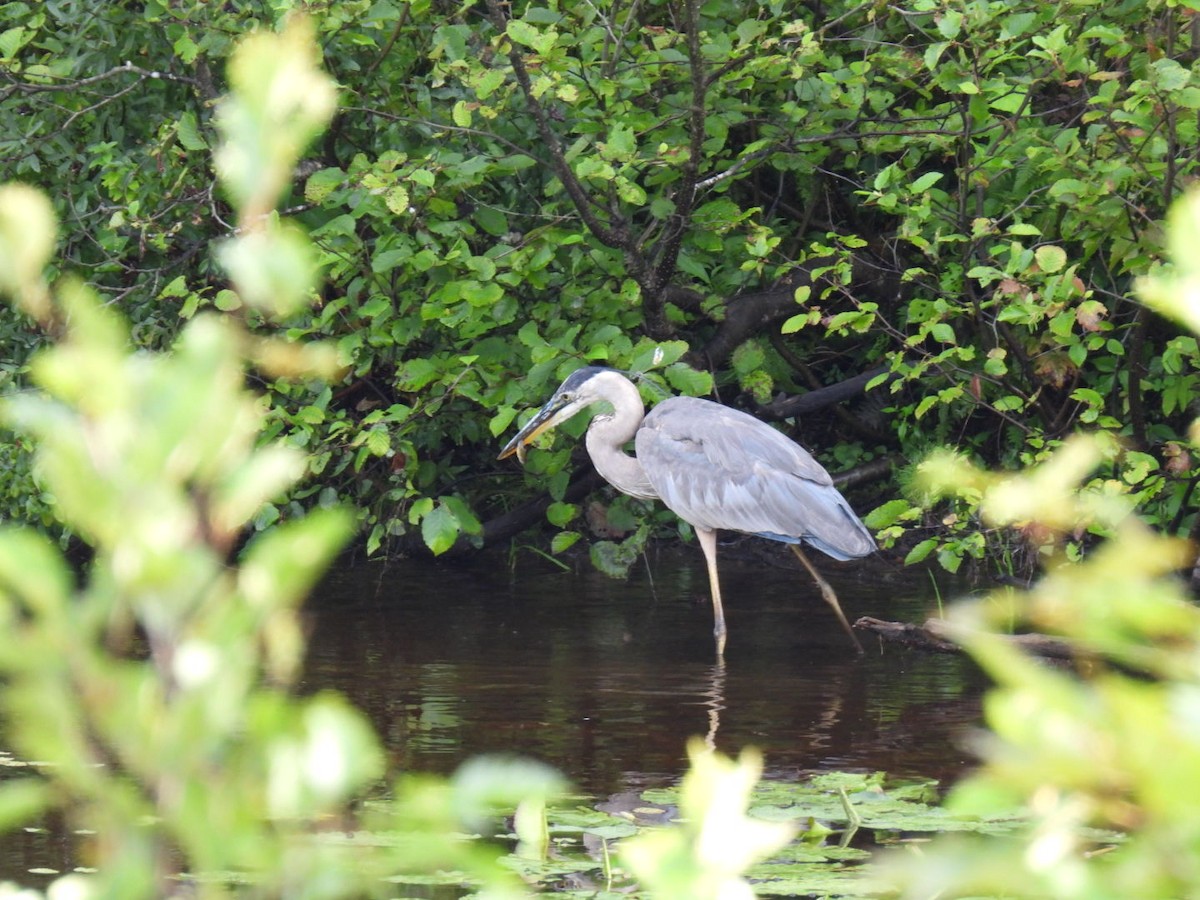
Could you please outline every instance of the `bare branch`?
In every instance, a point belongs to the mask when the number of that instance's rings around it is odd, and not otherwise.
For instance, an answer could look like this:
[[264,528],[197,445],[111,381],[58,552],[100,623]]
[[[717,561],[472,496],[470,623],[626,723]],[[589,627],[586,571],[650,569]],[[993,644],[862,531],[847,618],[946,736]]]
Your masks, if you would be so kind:
[[[960,639],[967,634],[962,628],[953,626],[941,619],[928,619],[922,627],[911,623],[885,621],[865,616],[856,621],[854,627],[874,633],[883,641],[900,644],[915,649],[935,652],[962,653]],[[1080,652],[1067,640],[1053,636],[1035,633],[995,635],[1007,644],[1030,654],[1046,658],[1071,660],[1081,656]]]
[[[121,75],[133,73],[139,76],[140,80],[165,80],[188,84],[199,88],[199,84],[195,79],[166,72],[145,69],[127,60],[124,64],[114,67],[103,73],[73,81],[62,81],[46,84],[40,84],[14,80],[10,81],[12,89],[5,94],[15,93],[28,94],[51,92],[74,91]],[[48,78],[54,76],[38,76]]]
[[812,413],[829,406],[843,402],[864,392],[868,383],[879,376],[886,375],[889,369],[882,365],[829,386],[810,391],[804,394],[782,398],[760,407],[758,411],[763,418],[770,420],[790,418]]
[[730,167],[697,183],[696,187],[697,191],[708,189],[732,177],[743,168],[752,163],[759,161],[772,153],[775,149],[771,148],[758,151],[735,161]]

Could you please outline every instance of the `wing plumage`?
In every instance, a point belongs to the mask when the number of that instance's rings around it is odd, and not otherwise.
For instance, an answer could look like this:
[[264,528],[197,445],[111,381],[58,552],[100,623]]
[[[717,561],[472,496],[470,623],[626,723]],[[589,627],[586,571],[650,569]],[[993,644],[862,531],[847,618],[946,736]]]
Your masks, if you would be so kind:
[[825,469],[804,449],[768,425],[743,412],[698,398],[678,397],[664,401],[648,413],[635,438],[636,455],[663,503],[687,522],[709,530],[730,529],[792,543],[806,542],[837,560],[864,556],[875,550],[875,541],[835,487]]

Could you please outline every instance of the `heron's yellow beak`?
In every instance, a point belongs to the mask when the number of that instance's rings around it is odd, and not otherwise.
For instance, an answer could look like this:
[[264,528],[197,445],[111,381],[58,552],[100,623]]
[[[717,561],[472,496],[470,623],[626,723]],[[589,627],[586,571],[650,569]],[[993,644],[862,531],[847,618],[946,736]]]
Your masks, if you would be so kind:
[[514,437],[500,452],[498,459],[504,459],[516,453],[522,464],[524,463],[525,451],[526,446],[531,443],[543,432],[551,428],[552,424],[545,420],[539,422],[540,416],[534,419]]
[[542,433],[552,428],[564,419],[570,417],[576,411],[571,405],[568,398],[556,394],[505,446],[499,454],[498,459],[504,459],[516,453],[519,459],[524,462],[525,447],[532,442]]

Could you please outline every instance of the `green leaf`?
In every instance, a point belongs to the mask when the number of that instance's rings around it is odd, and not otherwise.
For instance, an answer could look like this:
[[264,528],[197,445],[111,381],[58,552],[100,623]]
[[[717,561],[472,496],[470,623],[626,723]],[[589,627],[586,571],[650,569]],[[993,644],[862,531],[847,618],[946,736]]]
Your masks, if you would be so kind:
[[509,224],[507,216],[503,211],[494,207],[480,206],[475,211],[473,215],[474,220],[487,234],[498,237],[506,234],[509,230]]
[[551,29],[540,31],[528,23],[517,19],[512,19],[507,22],[506,31],[507,35],[515,42],[533,49],[536,53],[544,55],[552,49],[557,39],[557,33]]
[[494,439],[495,438],[506,432],[516,416],[517,411],[515,407],[509,406],[503,406],[498,409],[494,415],[489,421],[489,431]]
[[546,764],[533,760],[497,755],[480,755],[472,758],[460,766],[451,778],[452,808],[457,818],[471,827],[482,830],[495,815],[498,809],[511,809],[534,797],[545,801],[564,791],[567,785],[561,774]]
[[382,428],[374,428],[367,432],[366,441],[366,445],[370,453],[376,457],[383,457],[388,455],[391,450],[391,441],[390,436],[387,430]]
[[6,593],[14,596],[41,615],[49,615],[65,609],[71,593],[72,577],[64,559],[53,543],[42,534],[23,528],[8,527],[0,531],[0,585]]
[[45,194],[26,185],[13,183],[0,186],[0,293],[8,293],[27,303],[32,301],[38,304],[35,308],[25,307],[32,315],[40,317],[48,312],[39,305],[45,301],[33,301],[32,295],[41,293],[37,288],[42,278],[42,272],[48,262],[55,243],[57,226],[55,212]]
[[931,72],[937,72],[940,60],[946,49],[952,45],[950,41],[931,43],[926,49],[923,58],[923,62],[926,68]]
[[868,527],[875,530],[880,530],[894,524],[903,519],[911,518],[915,508],[905,499],[895,499],[886,502],[869,513],[863,520]]
[[422,537],[427,547],[436,555],[446,552],[454,545],[461,531],[458,520],[445,504],[440,503],[421,519],[421,527]]
[[273,315],[284,316],[297,312],[308,304],[317,274],[317,261],[311,244],[299,228],[287,222],[276,219],[267,227],[243,233],[220,244],[217,249],[218,260],[235,282],[241,300],[248,305]]
[[[337,97],[334,83],[319,67],[319,55],[310,20],[294,16],[281,34],[261,29],[240,42],[230,60],[227,73],[233,92],[219,102],[214,121],[223,138],[212,160],[222,184],[238,209],[259,217],[273,208],[293,177],[294,168],[302,152],[333,115]],[[268,247],[259,247],[258,252],[268,253]]]
[[[348,799],[353,792],[383,774],[384,758],[369,720],[344,698],[328,690],[307,700],[301,707],[298,726],[285,731],[277,729],[266,738],[264,752],[270,764],[267,774],[271,790],[265,791],[266,814],[273,819],[309,819],[334,810]],[[270,708],[266,702],[260,708]],[[311,762],[320,759],[319,766]]]
[[565,531],[555,534],[551,541],[551,552],[556,555],[564,552],[568,549],[576,544],[582,537],[580,533],[572,531]]
[[411,214],[409,194],[406,188],[401,185],[396,185],[388,190],[385,195],[385,204],[392,213],[398,216],[407,216]]
[[935,538],[930,538],[920,542],[912,548],[906,556],[904,562],[906,566],[918,563],[926,559],[932,551],[938,547],[939,540]]
[[176,127],[176,133],[181,145],[189,151],[200,151],[209,149],[207,142],[200,133],[196,117],[190,109],[180,115]]
[[615,182],[615,184],[619,198],[626,203],[636,206],[642,206],[646,204],[647,200],[647,195],[644,189],[639,185],[629,180],[623,176],[618,176]]
[[263,504],[278,497],[304,474],[306,468],[304,455],[294,448],[276,444],[258,450],[226,477],[214,492],[211,514],[215,524],[233,534],[251,520]]
[[666,219],[675,213],[677,206],[671,199],[660,196],[656,196],[651,199],[649,207],[651,215],[660,220]]
[[569,503],[558,502],[554,502],[547,508],[546,516],[549,521],[557,527],[561,528],[565,526],[578,515],[579,509],[577,505]]
[[243,304],[236,292],[226,289],[221,289],[216,295],[214,299],[214,304],[217,309],[226,312],[234,311],[242,308]]
[[186,276],[180,275],[168,282],[159,293],[159,298],[162,299],[174,298],[187,296],[189,292],[187,282]]
[[499,69],[488,69],[474,80],[473,84],[477,98],[484,101],[489,97],[505,83],[506,77],[504,72]]
[[956,548],[944,547],[938,551],[937,557],[939,564],[947,571],[951,573],[957,573],[960,568],[963,561],[963,554]]
[[472,123],[472,114],[467,102],[463,100],[459,100],[454,105],[452,109],[452,119],[455,125],[464,128],[470,127]]
[[781,327],[781,334],[791,334],[799,331],[806,326],[817,324],[820,320],[820,311],[815,309],[808,312],[799,314],[792,316],[785,320]]
[[495,278],[497,270],[496,265],[491,259],[485,256],[472,256],[465,261],[466,267],[473,273],[475,277],[482,281],[489,281]]
[[194,63],[200,52],[200,48],[190,35],[185,32],[173,43],[172,47],[176,55],[186,64],[190,66]]
[[940,172],[928,172],[916,179],[910,186],[911,193],[923,193],[944,177],[944,173]]
[[1159,89],[1171,93],[1181,90],[1188,85],[1191,77],[1190,71],[1176,60],[1171,58],[1162,58],[1154,61],[1150,67],[1153,74],[1153,79]]
[[959,35],[964,19],[964,14],[954,9],[945,8],[935,17],[938,33],[948,41],[952,41]]
[[1045,273],[1054,273],[1063,269],[1067,262],[1067,254],[1062,248],[1055,245],[1041,245],[1035,251],[1035,255],[1039,268]]
[[932,337],[942,343],[949,344],[955,344],[957,340],[955,332],[953,328],[949,323],[941,322],[936,322],[930,328],[930,333]]
[[600,541],[593,544],[590,549],[590,559],[595,568],[607,576],[614,578],[626,578],[630,568],[637,559],[637,553],[631,549],[627,543],[617,543],[610,541]]
[[605,158],[616,161],[625,161],[631,159],[636,151],[636,143],[633,131],[630,127],[617,123],[609,128],[606,141],[604,142]]
[[656,342],[643,339],[635,349],[629,368],[632,373],[642,373],[672,364],[681,358],[689,349],[686,342],[677,340]]
[[430,189],[434,188],[436,181],[436,176],[434,172],[425,168],[417,168],[408,173],[408,179],[414,183],[426,188]]
[[11,59],[28,40],[33,35],[21,26],[8,28],[0,34],[0,54],[4,58]]
[[739,45],[746,45],[751,44],[758,40],[766,31],[768,27],[766,23],[757,19],[748,18],[742,20],[736,29]]
[[352,520],[347,508],[316,509],[303,518],[282,523],[263,533],[249,544],[237,573],[237,581],[240,592],[249,602],[263,609],[294,608],[306,597],[352,532]]
[[685,363],[679,362],[668,365],[664,371],[666,379],[673,389],[681,394],[689,396],[704,396],[712,393],[714,385],[711,373],[695,369]]
[[1122,466],[1121,477],[1127,483],[1133,485],[1141,484],[1151,472],[1157,471],[1159,467],[1159,461],[1153,456],[1142,451],[1126,451],[1122,458]]

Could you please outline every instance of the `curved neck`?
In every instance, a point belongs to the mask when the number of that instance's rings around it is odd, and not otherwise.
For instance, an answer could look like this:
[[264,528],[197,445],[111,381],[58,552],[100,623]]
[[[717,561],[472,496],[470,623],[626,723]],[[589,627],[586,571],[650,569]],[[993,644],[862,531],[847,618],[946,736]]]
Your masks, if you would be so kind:
[[596,469],[605,480],[624,493],[644,499],[654,499],[658,496],[651,485],[641,464],[636,457],[625,453],[624,445],[634,438],[644,417],[644,407],[636,386],[622,375],[614,372],[603,374],[604,399],[611,405],[612,409],[595,416],[589,426],[585,440],[586,447]]

